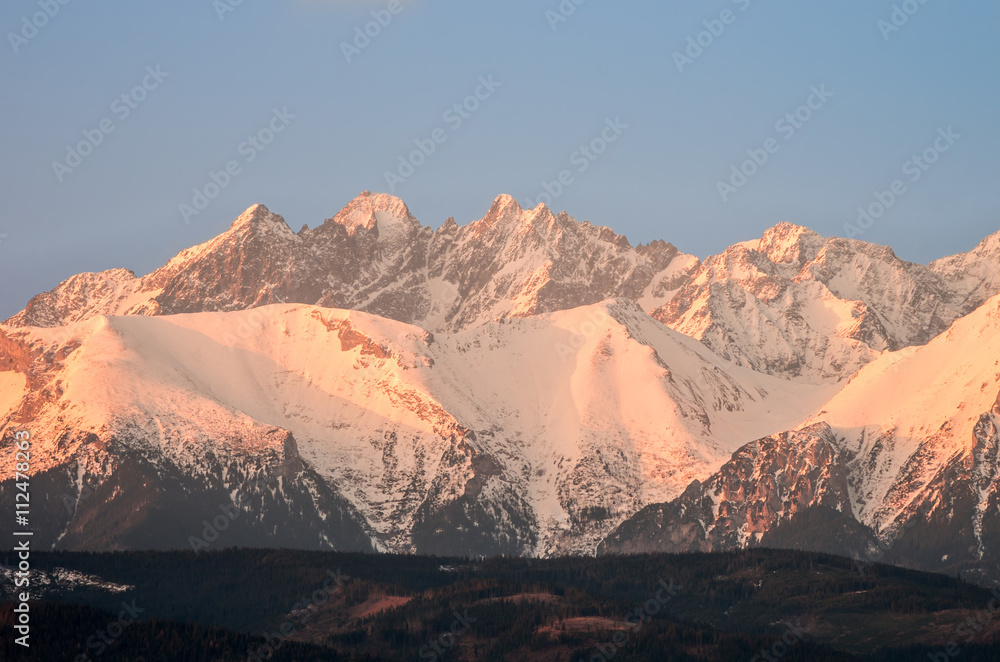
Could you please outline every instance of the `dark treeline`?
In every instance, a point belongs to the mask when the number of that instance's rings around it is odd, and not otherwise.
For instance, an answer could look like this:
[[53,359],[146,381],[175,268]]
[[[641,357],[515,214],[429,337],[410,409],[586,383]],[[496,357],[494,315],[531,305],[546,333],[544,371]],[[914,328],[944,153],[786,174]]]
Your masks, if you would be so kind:
[[[34,568],[68,568],[135,588],[121,594],[88,587],[50,593],[32,607],[35,633],[52,628],[64,651],[83,650],[87,637],[127,599],[145,610],[139,623],[128,628],[119,646],[177,655],[145,659],[210,660],[245,659],[252,643],[292,621],[297,657],[284,657],[294,644],[286,642],[275,659],[494,660],[596,660],[613,653],[613,660],[747,660],[775,646],[783,660],[922,660],[954,640],[968,662],[1000,659],[1000,618],[986,624],[971,642],[957,634],[963,621],[989,608],[990,591],[952,578],[874,564],[860,568],[849,559],[798,551],[758,549],[719,554],[655,555],[537,560],[503,558],[473,559],[315,552],[231,549],[197,556],[190,552],[46,553],[32,556]],[[306,615],[290,612],[326,584],[330,596]],[[12,638],[10,605],[0,611],[0,630],[6,647]],[[110,657],[110,648],[99,659],[139,659]],[[344,581],[330,585],[335,575]]]
[[[86,660],[109,662],[183,662],[247,661],[251,652],[265,643],[262,638],[196,625],[185,625],[158,619],[137,621],[123,628],[120,634],[113,638],[107,635],[108,625],[116,620],[118,615],[81,605],[42,602],[32,604],[32,631],[29,648],[17,645],[12,627],[13,604],[0,604],[0,660],[44,662]],[[286,642],[270,657],[270,662],[369,662],[372,658],[343,655],[314,645]],[[98,633],[103,633],[110,643],[104,643]]]

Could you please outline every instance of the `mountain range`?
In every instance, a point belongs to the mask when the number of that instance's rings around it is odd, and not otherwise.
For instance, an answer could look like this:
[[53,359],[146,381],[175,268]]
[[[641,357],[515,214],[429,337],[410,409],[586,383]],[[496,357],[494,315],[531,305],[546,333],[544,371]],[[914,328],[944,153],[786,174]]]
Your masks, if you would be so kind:
[[[0,503],[14,503],[14,432],[32,431],[32,521],[36,544],[61,549],[174,549],[194,545],[283,547],[453,555],[554,555],[727,550],[752,546],[795,547],[893,563],[984,580],[998,579],[1000,531],[1000,232],[968,252],[921,265],[901,260],[891,249],[853,239],[827,238],[787,222],[702,260],[661,241],[635,246],[614,231],[499,196],[483,219],[460,227],[452,218],[436,230],[421,225],[397,197],[366,192],[318,227],[295,231],[261,204],[249,208],[227,231],[142,277],[123,269],[77,275],[35,298],[0,327]],[[225,529],[214,526],[221,510],[228,512]]]

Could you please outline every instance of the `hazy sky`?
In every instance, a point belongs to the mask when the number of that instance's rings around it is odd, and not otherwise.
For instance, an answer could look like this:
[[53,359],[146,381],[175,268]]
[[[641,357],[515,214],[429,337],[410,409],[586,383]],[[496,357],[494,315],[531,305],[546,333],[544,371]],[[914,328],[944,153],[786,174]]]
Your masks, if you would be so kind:
[[[879,192],[888,209],[860,238],[892,246],[905,258],[921,262],[969,248],[999,227],[1000,4],[989,0],[905,2],[883,0],[627,2],[554,0],[349,2],[237,0],[163,2],[7,0],[0,9],[5,42],[0,48],[2,147],[0,151],[0,318],[18,311],[29,298],[75,273],[123,266],[145,274],[178,251],[221,233],[242,210],[259,201],[285,217],[292,229],[321,223],[363,190],[395,191],[425,225],[438,226],[450,215],[462,224],[481,218],[500,192],[534,204],[548,182],[569,181],[550,206],[625,234],[634,244],[661,238],[702,257],[784,220],[842,237]],[[729,179],[751,155],[766,163],[744,165],[751,177]],[[401,156],[421,165],[399,171]],[[196,200],[195,187],[214,197]]]

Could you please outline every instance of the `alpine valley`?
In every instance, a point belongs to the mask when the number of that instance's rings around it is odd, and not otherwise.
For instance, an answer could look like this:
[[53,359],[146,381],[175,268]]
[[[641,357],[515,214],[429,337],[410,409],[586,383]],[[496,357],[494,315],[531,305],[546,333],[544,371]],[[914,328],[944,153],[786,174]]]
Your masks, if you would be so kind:
[[650,552],[728,551],[749,547],[796,548],[955,574],[985,583],[1000,575],[1000,232],[969,252],[922,265],[901,260],[891,249],[852,239],[828,238],[787,222],[702,261],[664,242],[635,246],[613,231],[500,196],[483,219],[460,227],[452,218],[436,230],[421,225],[398,198],[365,192],[323,225],[295,231],[261,204],[249,208],[221,236],[182,252],[146,277],[121,269],[77,275],[35,298],[0,328],[0,509],[14,511],[16,431],[30,430],[33,544],[57,550],[159,550],[242,546],[463,556],[547,556]]

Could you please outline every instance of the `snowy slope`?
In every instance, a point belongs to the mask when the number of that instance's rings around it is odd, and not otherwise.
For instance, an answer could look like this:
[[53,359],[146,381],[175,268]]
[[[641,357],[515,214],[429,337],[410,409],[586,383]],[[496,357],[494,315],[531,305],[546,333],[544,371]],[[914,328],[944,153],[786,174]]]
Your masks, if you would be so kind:
[[1000,282],[989,274],[1000,267],[1000,252],[984,252],[966,280],[947,279],[931,268],[903,261],[888,248],[848,239],[824,238],[803,227],[782,223],[768,230],[761,239],[737,244],[701,263],[681,290],[651,315],[672,328],[702,341],[722,357],[769,374],[844,379],[886,350],[924,344],[965,313],[970,288],[996,295]]
[[934,571],[968,571],[980,579],[998,579],[1000,531],[1000,296],[995,296],[925,346],[886,353],[865,367],[828,401],[790,431],[762,438],[738,450],[722,469],[705,480],[691,483],[680,498],[648,507],[623,524],[601,545],[604,551],[694,550],[727,549],[755,544],[802,547],[857,556],[864,560],[889,560]]
[[484,218],[460,227],[452,218],[435,230],[420,224],[398,198],[366,192],[318,227],[297,232],[260,204],[249,208],[220,236],[183,252],[146,277],[121,269],[72,277],[0,326],[0,440],[0,505],[10,499],[11,432],[30,426],[38,446],[31,471],[48,500],[39,511],[39,539],[71,548],[180,547],[222,502],[245,498],[245,515],[228,532],[228,543],[452,554],[541,554],[726,548],[758,544],[799,545],[862,556],[887,545],[904,562],[929,569],[986,568],[1000,547],[997,486],[998,434],[1000,232],[968,252],[923,265],[903,261],[887,247],[831,237],[786,223],[701,261],[662,241],[633,247],[621,234],[540,207],[525,211],[509,196],[498,196]]
[[983,440],[977,438],[976,427],[990,417],[1000,392],[1000,297],[994,297],[925,346],[887,354],[861,370],[842,391],[832,398],[812,420],[828,423],[842,438],[844,447],[858,458],[851,496],[858,519],[880,531],[893,523],[912,515],[923,503],[939,503],[937,480],[957,461],[983,470],[975,482],[983,486],[975,502],[975,517],[980,518],[997,494],[996,481],[1000,466],[981,466],[975,455]]
[[[828,397],[834,386],[780,380],[723,362],[700,344],[652,321],[635,303],[623,300],[526,319],[489,324],[455,335],[438,334],[368,314],[298,305],[278,305],[232,313],[94,318],[63,329],[3,329],[8,338],[36,355],[32,363],[44,401],[29,393],[3,420],[4,433],[30,412],[35,437],[51,442],[72,430],[72,436],[40,453],[34,472],[65,466],[97,439],[118,440],[129,452],[152,456],[189,476],[205,475],[204,457],[235,462],[262,454],[287,455],[290,432],[296,456],[349,502],[373,531],[375,547],[412,551],[434,513],[468,497],[472,489],[521,551],[589,551],[609,528],[647,504],[673,497],[692,479],[712,473],[735,449],[751,439],[788,427]],[[20,372],[7,371],[5,401],[18,400]]]
[[944,279],[952,290],[962,298],[962,308],[964,313],[968,313],[982,305],[985,301],[1000,291],[1000,231],[983,239],[973,250],[937,260],[930,264],[929,268]]

